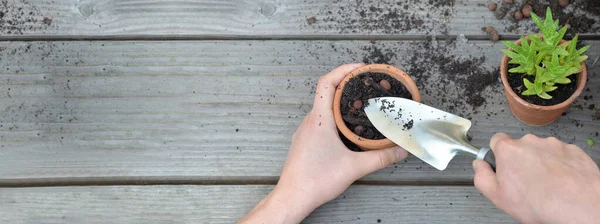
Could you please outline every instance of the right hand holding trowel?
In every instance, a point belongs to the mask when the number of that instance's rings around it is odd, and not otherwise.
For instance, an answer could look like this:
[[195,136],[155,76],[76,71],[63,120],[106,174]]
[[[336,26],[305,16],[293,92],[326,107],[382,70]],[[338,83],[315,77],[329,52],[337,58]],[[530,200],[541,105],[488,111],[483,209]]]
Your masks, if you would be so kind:
[[565,143],[553,137],[542,139],[530,134],[526,135],[520,139],[512,139],[504,133],[498,133],[490,140],[490,146],[496,156],[496,173],[492,170],[488,163],[481,160],[475,160],[473,165],[475,172],[474,180],[476,188],[492,201],[499,208],[522,223],[598,223],[600,219],[600,170],[591,158],[580,148],[574,145]]

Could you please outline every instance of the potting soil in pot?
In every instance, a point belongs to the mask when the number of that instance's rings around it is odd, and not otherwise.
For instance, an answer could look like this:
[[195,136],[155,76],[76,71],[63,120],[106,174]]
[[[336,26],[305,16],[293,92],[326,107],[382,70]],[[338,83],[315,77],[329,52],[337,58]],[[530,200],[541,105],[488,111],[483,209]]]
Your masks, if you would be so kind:
[[[519,97],[528,102],[536,105],[543,106],[550,106],[559,104],[565,101],[573,95],[577,88],[577,74],[570,75],[568,78],[572,81],[568,84],[556,84],[557,89],[547,93],[552,96],[552,99],[547,100],[543,99],[536,95],[525,96],[521,94],[526,90],[523,82],[523,78],[527,78],[531,82],[533,83],[535,78],[534,76],[520,73],[510,73],[509,71],[507,79],[509,84],[511,88]],[[509,70],[518,66],[510,63],[508,67]]]
[[350,79],[344,88],[341,100],[341,113],[346,126],[356,134],[367,139],[379,140],[386,138],[372,124],[368,119],[363,109],[367,104],[369,99],[380,97],[400,97],[410,99],[412,98],[411,94],[401,82],[386,74],[380,73],[365,73]]

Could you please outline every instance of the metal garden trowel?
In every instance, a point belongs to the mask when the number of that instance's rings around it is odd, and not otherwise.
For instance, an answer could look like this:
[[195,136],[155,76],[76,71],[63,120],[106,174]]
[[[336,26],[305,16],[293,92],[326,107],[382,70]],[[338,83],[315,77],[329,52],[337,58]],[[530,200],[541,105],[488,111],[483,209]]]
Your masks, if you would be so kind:
[[471,125],[469,120],[441,110],[408,99],[391,97],[369,99],[369,103],[364,109],[367,116],[377,130],[389,139],[425,162],[440,170],[445,170],[451,159],[458,155],[466,154],[484,160],[490,164],[494,170],[496,169],[494,153],[488,148],[479,148],[471,145],[467,139],[467,132]]

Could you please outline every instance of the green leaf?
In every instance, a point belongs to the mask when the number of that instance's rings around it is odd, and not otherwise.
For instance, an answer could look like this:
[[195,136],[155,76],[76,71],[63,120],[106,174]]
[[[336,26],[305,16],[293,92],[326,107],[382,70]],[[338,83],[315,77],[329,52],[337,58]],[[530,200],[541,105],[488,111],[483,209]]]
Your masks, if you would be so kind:
[[559,87],[553,86],[544,86],[544,92],[550,92],[555,90]]
[[577,59],[576,57],[574,61],[578,63],[575,64],[580,64],[584,61],[588,59],[588,56],[586,55],[582,56],[578,56]]
[[512,42],[507,41],[503,41],[503,44],[508,47],[508,48],[513,49],[516,51],[518,49],[522,49],[524,48]]
[[555,80],[556,83],[561,84],[567,84],[571,83],[571,80],[567,78],[559,78]]
[[570,41],[567,41],[570,43],[568,47],[568,51],[572,53],[575,52],[578,39],[578,35],[574,35],[576,36]]
[[508,56],[509,58],[513,59],[517,59],[522,58],[522,56],[512,51],[507,50],[503,49],[502,48],[502,52]]
[[590,46],[588,45],[586,46],[585,46],[579,49],[576,54],[579,55],[581,55],[588,50]]
[[538,27],[542,28],[543,26],[544,28],[544,25],[540,19],[535,13],[531,12],[530,15],[532,19]]
[[522,92],[521,94],[525,96],[536,95],[538,95],[534,92],[536,91],[532,89],[527,89],[527,90]]
[[594,140],[590,139],[592,138],[587,138],[586,140],[586,144],[587,143],[589,147],[593,147],[595,144]]
[[566,41],[562,43],[557,46],[561,48],[564,49],[568,49],[568,48],[572,42],[573,41]]
[[569,70],[567,70],[566,74],[565,72],[566,76],[568,76],[574,74],[579,73],[581,69],[581,67],[577,68],[579,67],[570,67]]
[[556,48],[555,51],[556,49],[555,53],[556,51],[557,55],[564,55],[562,56],[570,55],[570,54],[567,50],[560,48]]
[[539,94],[543,93],[543,83],[539,81],[536,80],[534,83],[534,88],[537,94]]
[[523,77],[523,82],[527,89],[534,89],[534,84],[529,81],[528,79],[524,78]]
[[526,73],[526,70],[524,68],[520,67],[515,67],[517,68],[513,68],[508,71],[511,73]]
[[537,94],[540,98],[545,99],[547,100],[552,99],[552,98],[553,97],[548,94],[544,92]]
[[[553,37],[555,38],[554,41],[556,41],[556,44],[553,44],[556,46],[564,36],[567,30],[567,26],[563,27],[558,31],[557,36]],[[558,24],[558,20],[556,20],[556,27]]]

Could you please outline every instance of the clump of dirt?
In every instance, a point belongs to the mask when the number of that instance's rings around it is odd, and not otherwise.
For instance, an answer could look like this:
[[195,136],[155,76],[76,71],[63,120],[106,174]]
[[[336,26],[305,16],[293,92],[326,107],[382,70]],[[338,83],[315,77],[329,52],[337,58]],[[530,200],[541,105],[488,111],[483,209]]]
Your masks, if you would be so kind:
[[[528,96],[521,95],[526,89],[523,82],[523,77],[534,83],[534,76],[522,74],[523,73],[509,73],[507,78],[510,86],[515,93],[520,97],[526,101],[530,103],[542,106],[548,106],[560,104],[569,98],[573,95],[577,88],[577,84],[576,75],[572,75],[568,77],[571,81],[571,83],[563,85],[557,84],[557,89],[551,92],[547,93],[552,96],[552,99],[548,100],[543,99],[536,95]],[[517,65],[510,64],[508,69],[517,67]]]
[[[447,33],[447,27],[443,20],[449,16],[450,10],[450,1],[444,0],[429,0],[428,4],[419,0],[407,1],[393,1],[389,0],[375,1],[368,1],[358,0],[350,2],[348,1],[335,0],[330,3],[332,7],[325,7],[316,15],[316,19],[323,22],[321,25],[329,30],[334,29],[339,29],[341,33],[374,33],[397,34],[416,30],[425,32],[429,32],[433,30],[441,31]],[[436,22],[425,24],[425,20],[439,20]],[[429,13],[418,13],[418,11],[429,11]]]
[[488,26],[486,27],[482,27],[481,29],[488,34],[488,38],[495,42],[500,40],[499,36],[496,30],[492,26]]
[[41,21],[45,18],[40,15],[40,11],[36,6],[30,5],[28,1],[24,0],[13,0],[15,1],[2,0],[0,3],[0,34],[22,34],[26,31],[33,31],[41,29],[45,29],[44,28],[46,21]]
[[[537,32],[537,26],[531,22],[524,26],[520,22],[522,17],[529,17],[524,15],[529,15],[530,10],[543,19],[545,16],[547,6],[550,7],[553,15],[553,19],[558,19],[561,26],[566,26],[570,27],[566,36],[568,38],[578,33],[589,33],[599,31],[600,27],[595,26],[596,20],[581,12],[586,11],[593,16],[600,17],[600,10],[599,1],[595,0],[576,0],[571,2],[570,6],[566,7],[561,6],[560,0],[525,0],[521,2],[510,3],[500,2],[498,9],[494,10],[494,14],[497,19],[506,20],[513,22],[513,25],[508,27],[505,31],[511,32],[517,29],[523,28]],[[523,21],[527,20],[530,21],[530,19],[523,19]]]
[[402,83],[386,74],[378,73],[365,73],[350,79],[346,84],[342,93],[341,104],[341,109],[342,117],[347,127],[356,134],[367,139],[372,139],[376,140],[385,138],[373,125],[369,120],[363,110],[369,99],[380,97],[399,97],[411,99],[412,97],[410,93]]
[[49,26],[50,25],[52,24],[52,19],[46,17],[43,19],[43,23]]

